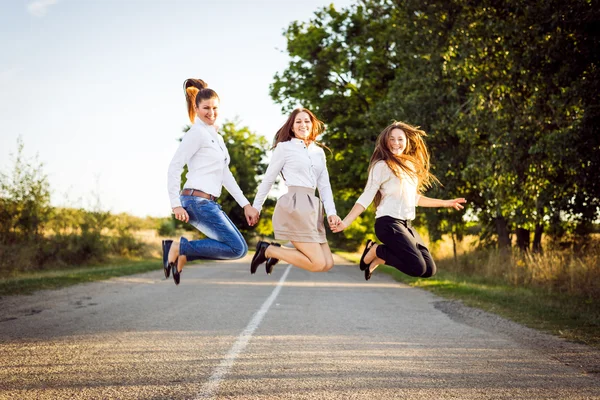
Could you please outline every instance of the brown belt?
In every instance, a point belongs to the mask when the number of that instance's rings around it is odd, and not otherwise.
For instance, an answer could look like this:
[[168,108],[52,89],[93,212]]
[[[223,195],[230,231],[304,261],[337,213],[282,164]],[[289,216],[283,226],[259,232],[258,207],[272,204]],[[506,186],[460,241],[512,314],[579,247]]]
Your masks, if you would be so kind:
[[206,193],[202,191],[195,189],[183,189],[180,193],[181,195],[188,196],[193,196],[200,197],[214,201],[218,198],[214,196]]

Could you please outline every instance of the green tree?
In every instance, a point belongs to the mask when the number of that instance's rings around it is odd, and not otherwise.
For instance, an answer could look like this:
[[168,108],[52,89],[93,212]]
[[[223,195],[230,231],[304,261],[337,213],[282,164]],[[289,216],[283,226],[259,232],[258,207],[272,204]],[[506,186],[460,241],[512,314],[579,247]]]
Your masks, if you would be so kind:
[[50,201],[50,192],[48,180],[42,169],[43,164],[38,161],[37,157],[33,159],[27,159],[24,154],[24,143],[20,137],[17,141],[17,153],[13,156],[14,162],[11,173],[0,172],[0,242],[4,244],[13,244],[24,241],[34,241],[43,236],[43,228],[48,221],[51,212]]
[[[471,149],[464,178],[474,189],[471,197],[478,210],[478,217],[484,224],[495,225],[500,245],[510,246],[509,232],[516,232],[518,245],[525,250],[529,248],[529,232],[534,229],[534,247],[540,249],[543,226],[554,216],[565,215],[588,222],[597,216],[598,198],[597,186],[591,184],[589,166],[598,164],[598,157],[581,145],[598,149],[598,139],[591,126],[583,127],[587,116],[597,114],[595,103],[581,88],[598,85],[592,78],[598,62],[597,54],[592,49],[598,42],[598,35],[593,33],[593,25],[599,24],[598,11],[593,9],[590,2],[574,1],[497,2],[485,1],[477,3],[457,2],[461,7],[459,17],[454,25],[453,43],[446,57],[448,75],[465,88],[465,105],[459,119],[458,131],[462,141],[468,143]],[[567,54],[570,63],[562,63]]]

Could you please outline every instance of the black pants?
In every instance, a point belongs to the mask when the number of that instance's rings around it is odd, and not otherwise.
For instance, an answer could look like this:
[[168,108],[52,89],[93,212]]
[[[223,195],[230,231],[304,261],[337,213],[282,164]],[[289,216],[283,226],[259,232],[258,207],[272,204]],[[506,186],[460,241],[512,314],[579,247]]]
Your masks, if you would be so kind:
[[376,219],[375,226],[375,231],[377,238],[384,244],[378,246],[376,250],[377,256],[385,261],[386,264],[394,267],[405,274],[415,277],[432,277],[436,272],[436,266],[427,248],[418,233],[404,220],[398,219],[389,216],[385,216]]

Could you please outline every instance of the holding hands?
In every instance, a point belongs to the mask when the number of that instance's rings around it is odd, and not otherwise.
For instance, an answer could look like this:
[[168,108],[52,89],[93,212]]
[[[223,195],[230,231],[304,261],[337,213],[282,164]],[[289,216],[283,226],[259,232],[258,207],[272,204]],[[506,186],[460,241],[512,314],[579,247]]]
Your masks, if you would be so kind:
[[332,216],[328,216],[327,221],[328,219],[329,226],[332,232],[336,232],[337,226],[342,222],[339,216],[335,215],[330,215]]
[[348,226],[344,221],[340,219],[340,221],[334,226],[333,226],[330,224],[331,231],[335,233],[338,233],[342,231],[348,227]]
[[249,226],[254,226],[258,222],[260,214],[258,210],[251,205],[249,204],[243,207],[244,211],[244,212],[247,222]]

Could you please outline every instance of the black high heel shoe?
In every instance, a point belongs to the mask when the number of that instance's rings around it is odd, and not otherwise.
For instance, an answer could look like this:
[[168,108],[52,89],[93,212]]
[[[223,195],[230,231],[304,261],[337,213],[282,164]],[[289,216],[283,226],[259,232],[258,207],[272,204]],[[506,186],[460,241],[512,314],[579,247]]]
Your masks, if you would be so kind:
[[171,263],[168,262],[168,256],[173,240],[163,240],[162,242],[162,246],[163,266],[165,278],[169,279],[171,267]]
[[251,274],[255,273],[259,265],[267,261],[265,254],[267,247],[270,246],[270,243],[262,241],[258,241],[256,247],[256,251],[251,262],[250,269]]
[[368,252],[375,243],[369,239],[366,243],[365,248],[359,262],[359,267],[361,271],[365,271],[370,266],[364,260]]
[[364,271],[365,280],[367,281],[370,280],[372,273],[370,270],[370,266],[368,266]]
[[173,275],[173,279],[176,285],[179,285],[180,281],[180,276],[182,271],[178,271],[178,258],[175,263],[170,263]]
[[[279,261],[279,259],[275,258],[269,257],[266,262],[266,272],[269,276],[272,273],[273,269],[273,268]],[[279,247],[281,247],[281,245],[280,244],[275,242],[271,242],[271,245]]]

